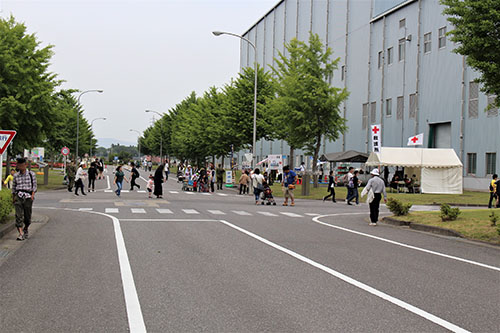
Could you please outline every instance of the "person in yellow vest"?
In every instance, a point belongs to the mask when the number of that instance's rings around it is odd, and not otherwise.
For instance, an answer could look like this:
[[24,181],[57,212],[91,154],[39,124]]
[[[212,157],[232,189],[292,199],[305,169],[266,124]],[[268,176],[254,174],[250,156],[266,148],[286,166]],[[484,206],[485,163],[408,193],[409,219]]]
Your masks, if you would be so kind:
[[489,201],[488,208],[492,208],[492,202],[496,199],[497,187],[497,181],[498,175],[496,174],[494,174],[490,183],[489,189],[490,191],[490,197]]
[[10,173],[5,179],[4,184],[9,189],[13,188],[12,187],[12,182],[14,177],[13,177],[16,171],[15,169],[11,168]]

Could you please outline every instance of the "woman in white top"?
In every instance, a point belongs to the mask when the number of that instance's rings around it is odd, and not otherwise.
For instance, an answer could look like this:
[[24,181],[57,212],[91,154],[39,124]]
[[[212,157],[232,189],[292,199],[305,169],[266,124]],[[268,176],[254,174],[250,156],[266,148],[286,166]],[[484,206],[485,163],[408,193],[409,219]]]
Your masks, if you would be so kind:
[[256,203],[258,206],[260,198],[260,195],[263,190],[263,186],[264,176],[260,174],[260,171],[257,167],[254,171],[252,176],[251,176],[254,188],[254,192]]

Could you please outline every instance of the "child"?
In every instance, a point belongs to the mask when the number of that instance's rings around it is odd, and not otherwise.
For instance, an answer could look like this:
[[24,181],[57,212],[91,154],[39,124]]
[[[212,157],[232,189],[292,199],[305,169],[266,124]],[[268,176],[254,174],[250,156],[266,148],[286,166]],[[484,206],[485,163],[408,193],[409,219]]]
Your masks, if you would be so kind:
[[5,179],[4,184],[6,186],[10,189],[12,188],[12,185],[13,177],[16,171],[15,169],[11,168],[10,173]]
[[152,198],[152,194],[153,190],[154,179],[153,175],[150,174],[149,177],[149,181],[148,179],[147,185],[148,197],[151,198]]
[[264,199],[261,203],[263,206],[264,204],[264,200],[268,200],[267,201],[266,205],[276,205],[276,203],[272,194],[272,191],[269,185],[266,181],[263,181],[263,187]]

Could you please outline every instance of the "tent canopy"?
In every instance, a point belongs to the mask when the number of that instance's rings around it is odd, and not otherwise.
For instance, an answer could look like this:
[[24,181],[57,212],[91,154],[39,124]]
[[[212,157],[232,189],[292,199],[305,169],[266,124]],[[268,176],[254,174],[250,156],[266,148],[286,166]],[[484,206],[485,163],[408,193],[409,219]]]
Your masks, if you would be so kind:
[[388,166],[438,168],[458,168],[463,166],[460,160],[453,149],[416,148],[404,148],[382,147],[380,149],[380,153],[371,153],[366,163],[369,166]]
[[349,151],[332,153],[325,154],[320,157],[320,161],[337,162],[346,162],[361,163],[365,163],[368,159],[369,154],[351,150],[347,150]]

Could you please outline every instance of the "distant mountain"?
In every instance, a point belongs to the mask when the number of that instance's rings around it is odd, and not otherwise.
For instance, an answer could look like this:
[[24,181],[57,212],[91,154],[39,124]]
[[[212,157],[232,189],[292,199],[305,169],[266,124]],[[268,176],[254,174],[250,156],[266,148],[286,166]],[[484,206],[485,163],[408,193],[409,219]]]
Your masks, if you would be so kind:
[[126,146],[136,146],[137,144],[137,142],[133,142],[125,141],[113,138],[98,138],[97,146],[107,148],[111,147],[112,144],[118,144]]

